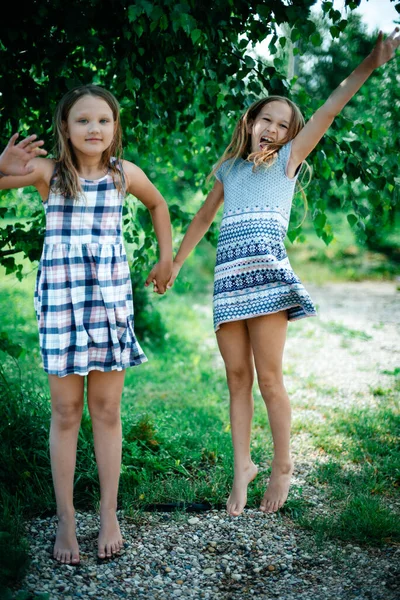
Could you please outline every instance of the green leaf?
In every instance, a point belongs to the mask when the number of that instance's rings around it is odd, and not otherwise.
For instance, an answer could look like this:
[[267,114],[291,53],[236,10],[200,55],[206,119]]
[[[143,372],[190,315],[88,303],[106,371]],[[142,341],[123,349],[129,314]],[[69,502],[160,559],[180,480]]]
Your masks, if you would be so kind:
[[255,61],[250,56],[246,55],[244,59],[247,67],[251,69],[255,67],[256,65]]
[[356,215],[352,214],[348,214],[347,216],[347,220],[351,227],[355,227],[354,226],[358,221],[358,219]]
[[290,37],[292,42],[296,42],[297,41],[301,38],[301,34],[299,30],[295,28],[293,28],[291,32],[291,33]]
[[324,227],[326,223],[327,219],[326,215],[322,213],[320,213],[314,218],[314,222],[316,229],[322,230]]
[[220,88],[219,84],[215,81],[209,80],[211,81],[207,81],[206,86],[207,91],[210,96],[214,96],[219,93]]
[[340,30],[338,26],[334,25],[330,27],[330,32],[333,38],[338,38],[340,34]]
[[318,47],[321,46],[322,42],[322,38],[319,32],[316,32],[311,35],[310,39],[313,45]]
[[191,33],[191,38],[194,44],[200,39],[202,35],[202,31],[199,29],[194,29]]
[[323,2],[321,7],[323,12],[325,13],[329,12],[332,8],[333,6],[333,2],[327,1],[325,2]]
[[217,108],[220,108],[225,105],[225,94],[221,93],[219,93],[217,97],[217,101],[216,104]]

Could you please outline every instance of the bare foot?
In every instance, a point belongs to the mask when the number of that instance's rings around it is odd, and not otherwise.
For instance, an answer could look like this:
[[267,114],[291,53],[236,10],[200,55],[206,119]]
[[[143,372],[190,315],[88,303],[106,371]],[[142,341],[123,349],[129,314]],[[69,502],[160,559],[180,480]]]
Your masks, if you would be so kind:
[[257,466],[251,461],[249,465],[245,470],[237,471],[235,473],[232,488],[232,490],[227,502],[227,512],[232,516],[238,516],[242,513],[247,502],[247,488],[249,483],[257,476],[258,470]]
[[289,490],[291,478],[293,471],[293,462],[289,461],[284,463],[278,463],[273,460],[272,465],[272,470],[269,483],[260,506],[260,510],[264,512],[274,512],[283,506],[287,498]]
[[58,525],[55,544],[53,551],[53,557],[59,562],[65,564],[79,564],[80,560],[78,543],[76,535],[75,520],[75,516],[58,516]]
[[100,521],[101,525],[98,540],[98,556],[100,559],[109,558],[120,551],[123,546],[123,540],[121,534],[120,529],[115,510],[113,509],[100,509]]

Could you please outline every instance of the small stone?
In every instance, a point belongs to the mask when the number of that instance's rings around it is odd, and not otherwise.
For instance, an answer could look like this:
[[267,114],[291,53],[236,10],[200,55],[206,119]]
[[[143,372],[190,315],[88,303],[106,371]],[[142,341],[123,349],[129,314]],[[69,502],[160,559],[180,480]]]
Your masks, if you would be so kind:
[[216,572],[215,571],[213,568],[207,568],[202,572],[206,575],[210,575]]
[[275,566],[273,565],[268,565],[267,570],[268,568],[268,571],[272,572],[276,570]]
[[200,519],[197,517],[193,517],[189,519],[188,518],[188,522],[190,525],[194,525],[200,522]]
[[231,576],[232,579],[236,581],[240,581],[242,579],[242,575],[235,573],[234,572]]

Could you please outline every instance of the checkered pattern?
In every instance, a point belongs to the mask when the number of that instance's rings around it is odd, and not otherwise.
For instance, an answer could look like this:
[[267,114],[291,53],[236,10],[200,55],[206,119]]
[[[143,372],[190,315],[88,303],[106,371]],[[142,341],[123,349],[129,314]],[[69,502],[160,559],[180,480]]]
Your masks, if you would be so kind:
[[217,331],[222,323],[256,317],[286,310],[290,321],[317,314],[311,299],[292,269],[288,259],[284,242],[287,231],[296,178],[287,178],[286,167],[290,155],[291,141],[279,151],[276,161],[269,167],[262,166],[253,171],[254,165],[241,159],[224,161],[215,176],[224,184],[224,211],[218,243],[214,283],[214,326]]
[[147,360],[135,336],[133,325],[133,313],[132,290],[128,263],[122,239],[122,211],[123,197],[116,188],[111,175],[107,175],[96,181],[81,180],[84,196],[78,200],[72,200],[52,191],[44,205],[46,216],[46,233],[43,250],[36,281],[35,296],[35,307],[39,328],[40,345],[44,369],[48,373],[61,377],[71,374],[87,375],[90,370],[108,371],[124,369],[129,366],[138,365]]

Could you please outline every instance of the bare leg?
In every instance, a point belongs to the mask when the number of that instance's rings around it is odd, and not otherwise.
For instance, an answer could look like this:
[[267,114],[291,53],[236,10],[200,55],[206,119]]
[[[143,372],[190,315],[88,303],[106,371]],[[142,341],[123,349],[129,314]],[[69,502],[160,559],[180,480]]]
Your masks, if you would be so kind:
[[52,409],[50,432],[50,453],[52,474],[57,506],[58,526],[53,555],[55,559],[62,563],[73,564],[79,563],[79,550],[75,528],[75,514],[73,502],[73,484],[76,461],[77,442],[83,408],[84,386],[84,378],[78,375],[69,375],[63,378],[53,375],[49,375],[49,382],[51,395]]
[[265,512],[273,512],[278,510],[287,499],[293,467],[293,463],[290,453],[290,437],[291,409],[289,399],[283,382],[282,361],[287,329],[287,317],[286,310],[278,313],[247,320],[249,333],[254,356],[260,391],[266,404],[274,445],[274,455],[270,480],[261,504],[260,509]]
[[242,513],[247,501],[247,486],[256,476],[258,471],[256,465],[252,462],[250,454],[250,447],[251,425],[254,409],[252,393],[252,386],[254,378],[254,367],[248,332],[245,321],[236,321],[223,324],[217,333],[217,339],[220,351],[225,363],[228,384],[230,395],[230,416],[233,446],[234,450],[234,477],[232,490],[227,502],[227,510],[230,515],[237,516]]
[[100,506],[100,529],[98,541],[98,558],[110,557],[121,550],[123,542],[116,514],[118,488],[121,464],[122,442],[122,433],[120,411],[120,406],[125,374],[125,371],[113,371],[109,372],[91,371],[88,376],[88,405],[92,420],[95,450],[100,482],[101,501]]

